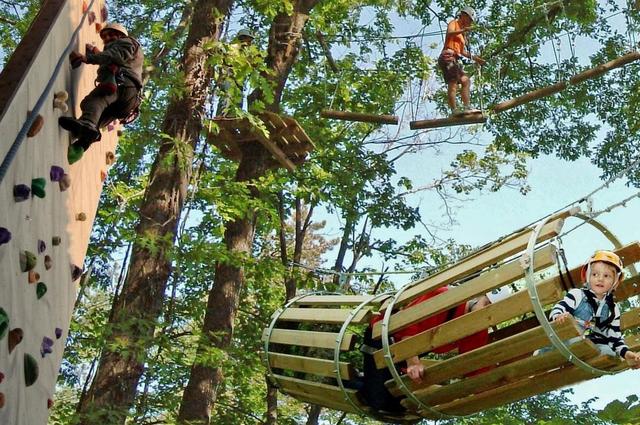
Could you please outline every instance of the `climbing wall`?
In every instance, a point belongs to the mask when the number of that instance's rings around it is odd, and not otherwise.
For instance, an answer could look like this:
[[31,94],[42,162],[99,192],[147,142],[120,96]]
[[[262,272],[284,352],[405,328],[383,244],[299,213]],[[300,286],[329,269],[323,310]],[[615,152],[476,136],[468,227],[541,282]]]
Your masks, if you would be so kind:
[[56,124],[62,115],[80,115],[79,102],[94,86],[96,66],[86,65],[72,69],[67,58],[71,49],[84,53],[86,42],[103,48],[98,32],[107,19],[106,8],[101,0],[48,0],[43,2],[39,15],[3,70],[0,81],[0,173],[0,425],[38,425],[47,423],[48,411],[54,401],[54,391],[90,234],[103,182],[114,159],[117,128],[111,127],[103,129],[102,141],[93,145],[79,161],[70,165],[67,158],[70,136]]

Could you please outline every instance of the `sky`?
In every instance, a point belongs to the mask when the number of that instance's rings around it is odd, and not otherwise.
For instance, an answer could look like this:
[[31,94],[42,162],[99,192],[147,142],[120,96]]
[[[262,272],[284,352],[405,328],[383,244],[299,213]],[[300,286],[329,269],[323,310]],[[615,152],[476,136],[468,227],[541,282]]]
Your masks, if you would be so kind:
[[[461,243],[480,246],[532,223],[580,199],[602,185],[599,169],[584,158],[573,162],[566,161],[550,156],[542,156],[528,161],[530,193],[523,195],[514,189],[504,189],[496,193],[475,194],[469,199],[460,203],[455,211],[455,225],[443,227],[437,235],[442,238],[452,238]],[[635,390],[640,374],[639,370],[599,378],[574,386],[575,395],[571,398],[578,403],[594,397],[600,398],[592,406],[599,408],[616,399],[623,400]],[[411,178],[415,186],[425,185],[441,173],[461,150],[460,146],[443,146],[438,150],[424,151],[404,157],[397,165],[400,174]],[[562,239],[570,268],[579,265],[596,249],[609,249],[613,246],[597,231],[586,225],[580,227]],[[637,218],[640,214],[640,200],[636,197],[625,205],[597,218],[615,234],[624,245],[640,239],[640,229],[637,224]],[[598,211],[629,197],[640,194],[637,188],[627,186],[624,175],[610,186],[596,193],[592,198],[592,209]],[[432,192],[420,192],[407,198],[410,205],[419,207],[425,221],[443,224],[447,222],[442,203]],[[409,232],[379,230],[374,236],[381,238],[394,237],[401,241],[410,239],[415,233],[420,233],[420,229],[413,229]],[[575,46],[576,55],[584,62],[595,46],[578,39]],[[326,231],[330,237],[340,237],[340,221],[334,216],[327,216],[328,224]],[[420,27],[403,23],[400,27],[403,35],[417,32]],[[381,259],[372,259],[362,264],[379,270],[383,265]],[[581,223],[578,218],[568,218],[565,224],[565,231]],[[392,280],[399,287],[408,282],[408,276],[393,276]],[[440,41],[440,36],[424,40],[425,52],[434,52],[426,47]],[[561,55],[571,54],[567,43],[563,42],[558,50]],[[544,53],[553,61],[553,50],[549,43]],[[480,141],[486,143],[488,139],[479,132]],[[400,136],[406,135],[408,129],[404,128],[399,131]],[[424,31],[439,30],[437,25]],[[333,56],[340,57],[340,51]]]

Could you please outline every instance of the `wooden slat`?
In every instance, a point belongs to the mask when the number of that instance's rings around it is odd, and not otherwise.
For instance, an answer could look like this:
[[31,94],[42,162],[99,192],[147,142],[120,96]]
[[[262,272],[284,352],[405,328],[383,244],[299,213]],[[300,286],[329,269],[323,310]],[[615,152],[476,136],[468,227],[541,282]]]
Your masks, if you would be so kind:
[[[302,392],[288,390],[283,392],[296,400],[306,403],[314,404],[334,410],[350,413],[360,413],[353,406],[346,401],[332,399],[324,396],[313,395]],[[369,409],[363,406],[363,410],[367,411]]]
[[414,130],[417,129],[427,129],[452,126],[483,123],[487,121],[487,116],[482,113],[482,111],[473,112],[453,115],[444,118],[410,121],[410,129]]
[[[295,302],[294,305],[301,306],[356,306],[374,297],[370,295],[309,295],[311,296],[306,296]],[[378,302],[371,304],[374,305],[379,304],[385,299],[379,298]]]
[[388,115],[383,115],[364,113],[360,113],[344,111],[328,110],[323,110],[319,113],[321,117],[326,118],[342,120],[363,122],[385,124],[398,124],[399,120],[398,116]]
[[[536,375],[562,366],[568,363],[562,354],[554,350],[540,355],[528,357],[493,369],[484,373],[436,388],[432,387],[417,391],[413,394],[427,405],[437,405],[449,402],[472,394],[476,394],[517,381],[532,375]],[[581,359],[585,361],[600,355],[600,351],[591,341],[584,339],[571,346],[571,351]]]
[[[481,250],[462,259],[450,267],[415,283],[412,287],[406,289],[397,301],[397,306],[401,306],[418,296],[477,272],[490,265],[495,264],[511,256],[524,250],[534,229],[527,228],[498,241]],[[540,233],[538,242],[542,242],[558,235],[567,216],[575,213],[576,209],[572,209],[557,214],[545,225]]]
[[[332,360],[320,359],[280,353],[269,353],[269,363],[272,368],[276,368],[308,373],[316,375],[335,378],[337,375],[334,362]],[[344,362],[339,362],[342,380],[347,380],[354,379],[356,375],[354,367],[350,363]]]
[[[345,393],[337,386],[312,381],[308,381],[296,378],[281,376],[283,375],[273,375],[279,387],[286,392],[293,392],[305,394],[317,397],[321,397],[330,400],[342,401],[345,397]],[[346,393],[350,394],[353,398],[357,398],[357,390],[351,389],[345,389]]]
[[[341,324],[345,322],[352,311],[348,309],[310,308],[294,308],[287,308],[279,317],[279,321],[290,321],[314,323]],[[368,322],[371,315],[371,308],[364,308],[356,314],[350,323],[359,324]]]
[[[281,329],[273,329],[271,336],[270,343],[275,344],[291,345],[321,348],[334,349],[338,335],[337,333],[293,330]],[[347,351],[352,349],[355,343],[354,334],[347,333],[344,338],[340,347],[340,351]],[[267,328],[263,332],[263,340],[266,338]]]
[[625,312],[621,316],[621,329],[624,330],[640,327],[640,307]]
[[275,142],[265,137],[261,132],[257,131],[255,134],[258,142],[268,151],[272,154],[272,155],[282,166],[290,171],[295,171],[296,167],[286,155],[282,151]]
[[[418,384],[407,381],[409,388],[413,391],[443,382],[448,379],[460,377],[481,368],[498,364],[532,352],[535,350],[550,345],[549,341],[543,329],[539,327],[457,356],[430,367],[425,368],[423,381]],[[567,339],[581,335],[580,331],[573,318],[562,323],[551,323],[560,338]]]
[[[428,317],[447,310],[493,289],[506,285],[522,277],[524,273],[522,266],[519,261],[515,260],[489,271],[459,286],[451,288],[445,293],[404,309],[392,315],[389,321],[389,332],[393,333]],[[537,252],[534,258],[534,269],[539,270],[555,264],[555,246],[548,245]],[[373,328],[373,338],[379,337],[382,329],[380,321]]]

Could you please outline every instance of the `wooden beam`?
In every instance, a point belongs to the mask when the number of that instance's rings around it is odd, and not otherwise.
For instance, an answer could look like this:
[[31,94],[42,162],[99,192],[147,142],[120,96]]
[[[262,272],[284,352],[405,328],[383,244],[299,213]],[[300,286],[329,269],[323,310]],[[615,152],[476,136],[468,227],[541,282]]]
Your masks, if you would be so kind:
[[[338,324],[342,325],[345,322],[352,311],[347,309],[327,308],[294,308],[287,308],[279,317],[278,321],[289,321],[315,323]],[[368,323],[371,313],[371,307],[364,308],[357,313],[350,323],[357,324]]]
[[257,141],[268,151],[269,151],[276,160],[285,168],[290,171],[294,171],[296,168],[295,164],[289,159],[277,145],[275,141],[265,137],[258,129],[255,133]]
[[397,125],[399,122],[399,117],[391,115],[383,115],[343,111],[331,110],[323,110],[319,113],[321,117],[326,118],[350,121],[365,122],[372,123]]
[[[396,332],[429,317],[457,306],[477,296],[487,293],[493,289],[501,287],[523,277],[524,273],[523,267],[518,260],[514,260],[499,267],[482,274],[458,286],[450,288],[447,292],[406,308],[394,314],[390,318],[388,328],[390,333]],[[555,256],[556,250],[554,246],[549,245],[536,252],[534,269],[538,270],[546,268],[555,263]],[[381,332],[381,322],[377,322],[374,326],[373,336],[378,338],[378,332]]]
[[[498,241],[491,243],[443,270],[416,282],[409,288],[404,291],[396,303],[397,308],[418,296],[448,284],[479,271],[488,266],[499,262],[517,253],[521,252],[526,248],[529,239],[533,232],[532,228],[527,227]],[[538,242],[542,242],[558,235],[564,223],[564,218],[576,212],[576,208],[556,214],[544,227],[540,233]]]
[[[299,401],[305,403],[313,404],[328,408],[333,410],[356,414],[359,413],[356,408],[351,405],[346,401],[332,399],[325,396],[313,395],[298,391],[290,390],[282,390],[283,393]],[[367,411],[366,406],[363,410]]]
[[[495,368],[482,374],[460,380],[451,384],[419,390],[413,394],[426,405],[437,405],[450,402],[473,394],[477,394],[501,386],[566,365],[567,361],[562,354],[554,350],[540,355],[528,357],[524,359]],[[585,361],[600,355],[600,351],[590,340],[584,339],[571,346],[571,351],[581,359]],[[406,402],[411,403],[407,398]]]
[[640,326],[640,307],[633,309],[626,312],[621,315],[621,322],[620,324],[621,330],[626,330],[636,328]]
[[[281,329],[273,329],[271,335],[270,344],[275,344],[292,345],[310,347],[335,349],[338,333],[293,330]],[[348,351],[352,349],[355,343],[353,334],[347,333],[344,338],[340,347],[340,351]],[[263,330],[263,340],[266,338],[268,329]]]
[[[548,346],[550,343],[544,330],[539,327],[477,349],[443,361],[435,365],[425,368],[424,378],[420,384],[410,382],[409,387],[413,391],[443,382],[448,379],[460,377],[479,369],[490,366],[516,358],[524,354],[530,353],[540,348]],[[572,318],[562,323],[552,323],[552,326],[560,338],[567,339],[581,335],[575,321]]]
[[532,101],[555,94],[565,89],[570,85],[575,85],[591,79],[597,78],[612,70],[626,65],[636,60],[640,59],[640,52],[634,51],[606,63],[600,65],[573,76],[567,81],[561,81],[549,86],[534,90],[516,98],[496,104],[489,108],[495,113],[500,113]]
[[[374,297],[370,295],[309,295],[311,296],[306,296],[294,302],[294,305],[299,306],[356,306]],[[377,302],[371,304],[373,305],[380,304],[385,298],[379,298]]]
[[[337,375],[335,367],[335,363],[331,360],[311,358],[302,356],[279,353],[269,353],[269,362],[271,367],[313,374],[315,375],[335,378]],[[340,371],[342,379],[348,380],[356,378],[356,374],[354,368],[350,363],[344,362],[340,362]]]
[[423,120],[411,121],[410,124],[410,129],[414,130],[419,129],[426,129],[443,127],[484,123],[487,121],[487,117],[480,111],[474,112],[460,114],[456,114],[443,118]]
[[[279,375],[273,375],[273,377],[276,381],[279,388],[286,392],[293,391],[318,397],[326,397],[332,400],[345,400],[345,393],[337,386],[325,384],[320,382],[311,381]],[[356,398],[357,390],[351,389],[345,389],[345,392],[348,393]]]

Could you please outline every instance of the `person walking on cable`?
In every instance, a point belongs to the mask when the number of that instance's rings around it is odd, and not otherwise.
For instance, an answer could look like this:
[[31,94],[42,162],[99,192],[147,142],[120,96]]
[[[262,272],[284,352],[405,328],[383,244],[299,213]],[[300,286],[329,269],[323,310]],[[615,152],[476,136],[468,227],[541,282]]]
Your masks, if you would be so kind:
[[[602,354],[623,357],[632,368],[640,368],[640,354],[631,351],[624,341],[620,327],[620,308],[614,300],[614,292],[616,288],[624,279],[622,261],[619,256],[610,251],[601,250],[594,253],[583,266],[581,273],[581,277],[585,284],[583,288],[575,288],[570,290],[563,299],[554,306],[549,315],[551,321],[561,323],[572,315],[587,338],[591,340],[600,350]],[[548,351],[549,348],[540,350],[540,352]],[[570,339],[567,343],[574,342]]]
[[[457,114],[476,111],[471,108],[470,99],[470,79],[465,73],[460,60],[463,56],[473,61],[482,66],[485,62],[482,58],[469,52],[465,35],[467,32],[471,31],[471,25],[475,22],[476,14],[473,8],[469,7],[465,7],[459,13],[456,19],[453,19],[448,25],[443,49],[438,59],[438,64],[443,73],[444,79],[447,84],[447,98],[448,104],[453,114]],[[461,86],[461,95],[463,108],[457,108],[456,97],[459,83]]]
[[69,148],[68,156],[70,164],[77,161],[92,143],[101,139],[100,127],[116,119],[120,119],[122,123],[127,123],[135,119],[140,101],[140,94],[142,87],[142,70],[144,58],[143,52],[139,42],[128,35],[128,31],[120,23],[110,23],[100,30],[100,36],[104,43],[104,49],[102,52],[96,47],[87,43],[85,55],[73,51],[70,56],[72,67],[76,68],[83,63],[99,65],[97,71],[96,86],[80,103],[82,114],[80,118],[76,119],[72,117],[59,117],[59,124],[62,128],[70,132],[75,141]]

